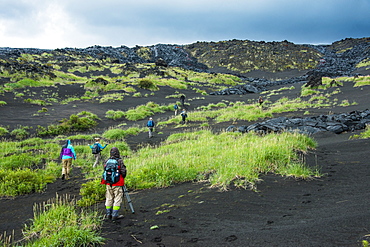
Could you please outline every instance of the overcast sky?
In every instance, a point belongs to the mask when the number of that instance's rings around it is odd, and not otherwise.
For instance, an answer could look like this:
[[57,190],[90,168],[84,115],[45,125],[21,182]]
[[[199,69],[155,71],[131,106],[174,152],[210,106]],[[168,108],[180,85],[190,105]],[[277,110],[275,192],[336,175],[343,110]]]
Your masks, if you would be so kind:
[[281,41],[286,40],[298,44],[330,44],[345,38],[355,38],[370,37],[370,0],[180,0],[28,0],[0,0],[0,47],[27,48],[41,48],[50,49],[71,47],[83,48],[96,45],[117,47],[123,45],[131,47],[136,46],[148,46],[158,44],[188,44],[200,41],[220,41],[233,39],[259,41]]

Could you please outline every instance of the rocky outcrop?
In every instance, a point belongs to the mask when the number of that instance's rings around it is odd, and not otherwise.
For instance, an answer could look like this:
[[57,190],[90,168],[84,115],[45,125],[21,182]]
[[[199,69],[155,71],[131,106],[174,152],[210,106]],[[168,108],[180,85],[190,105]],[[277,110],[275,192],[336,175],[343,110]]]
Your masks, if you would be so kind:
[[351,131],[365,129],[366,125],[370,123],[370,110],[367,109],[363,111],[355,111],[348,113],[326,115],[322,115],[314,117],[299,118],[299,117],[292,118],[282,117],[271,119],[260,123],[256,123],[248,126],[247,125],[237,126],[232,125],[226,128],[226,131],[236,131],[244,133],[252,131],[258,133],[264,134],[273,132],[276,133],[284,131],[297,132],[311,135],[318,132],[327,131],[333,132],[337,134],[347,131]]
[[126,46],[116,47],[112,47],[94,46],[86,48],[67,48],[51,50],[44,49],[22,48],[0,48],[0,58],[5,59],[12,57],[13,58],[21,57],[21,54],[35,54],[40,55],[44,53],[52,54],[57,61],[66,61],[77,60],[81,61],[90,59],[105,60],[109,59],[110,62],[119,63],[156,63],[160,62],[159,66],[176,66],[191,70],[202,72],[206,72],[208,68],[203,64],[198,62],[196,58],[190,56],[183,48],[183,46],[158,44],[157,45],[146,47],[137,46],[132,48]]
[[184,49],[188,52],[200,62],[207,65],[210,68],[215,68],[226,69],[230,71],[229,73],[237,73],[243,76],[243,74],[255,70],[259,70],[273,73],[290,69],[306,70],[315,68],[322,54],[315,48],[303,45],[298,45],[287,41],[277,42],[251,41],[247,40],[228,40],[230,41],[208,42],[199,42],[184,46]]
[[[53,56],[53,61],[58,61],[64,70],[69,70],[68,66],[72,66],[74,61],[80,63],[84,61],[92,63],[96,66],[106,62],[125,64],[128,68],[130,64],[143,63],[155,63],[158,67],[175,66],[199,72],[208,72],[216,68],[241,77],[245,85],[235,87],[212,93],[214,95],[237,94],[257,93],[265,90],[270,86],[310,82],[309,85],[315,85],[320,82],[320,77],[352,76],[357,64],[364,59],[370,57],[370,37],[360,39],[347,39],[336,42],[331,45],[297,45],[287,41],[277,42],[257,42],[245,40],[235,40],[215,42],[199,42],[188,45],[177,45],[161,44],[145,47],[138,46],[130,48],[126,46],[114,47],[93,46],[85,48],[65,48],[52,50],[46,49],[24,48],[0,48],[0,68],[5,67],[9,72],[16,71],[33,72],[53,76],[50,72],[51,67],[47,65],[49,61],[49,55]],[[306,75],[275,81],[258,78],[244,77],[243,73],[252,70],[268,71],[272,72],[290,70],[289,69],[310,70]],[[40,60],[40,64],[33,62],[31,57],[21,57],[25,54],[39,55],[46,54],[44,61]]]
[[[370,58],[370,38],[365,38],[361,39],[346,39],[342,41],[339,41],[330,46],[318,45],[319,46],[310,45],[306,45],[316,49],[323,54],[321,59],[316,68],[311,70],[302,76],[276,81],[271,81],[266,79],[254,78],[243,78],[246,84],[257,88],[259,92],[266,90],[268,86],[284,85],[298,83],[307,83],[307,86],[316,86],[321,84],[321,78],[325,76],[326,77],[353,76],[358,75],[353,73],[356,69],[356,64],[367,58]],[[230,88],[210,93],[213,95],[238,94],[253,93],[240,90],[240,86]]]

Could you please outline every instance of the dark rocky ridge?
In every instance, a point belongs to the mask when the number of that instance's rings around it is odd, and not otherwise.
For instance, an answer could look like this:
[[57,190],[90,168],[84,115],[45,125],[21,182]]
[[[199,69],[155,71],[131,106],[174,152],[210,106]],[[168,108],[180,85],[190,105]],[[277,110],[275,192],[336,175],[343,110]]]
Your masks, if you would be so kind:
[[[19,58],[23,53],[40,55],[45,52],[53,54],[55,59],[61,63],[66,62],[96,59],[102,63],[107,60],[114,63],[130,64],[141,63],[153,63],[164,66],[175,66],[199,72],[218,72],[234,74],[240,77],[245,81],[246,85],[236,87],[213,93],[218,95],[254,93],[265,90],[268,86],[298,83],[306,83],[312,74],[319,77],[326,76],[331,77],[356,75],[356,64],[370,57],[370,38],[354,39],[350,38],[335,42],[330,45],[297,45],[287,41],[277,42],[260,42],[235,40],[215,42],[199,42],[188,45],[179,45],[161,44],[145,47],[138,46],[131,48],[126,46],[116,47],[110,47],[95,46],[84,48],[65,48],[52,50],[29,48],[0,48],[0,58],[6,61],[10,58]],[[273,80],[257,77],[248,77],[248,74],[258,71],[265,73],[282,72],[295,69],[304,75],[278,80]],[[30,63],[19,63],[20,69],[29,72],[37,72],[47,74],[49,70],[47,64],[37,65]],[[325,63],[319,63],[321,58]],[[10,65],[16,67],[14,63]]]
[[[311,77],[321,80],[323,76],[329,77],[350,76],[360,75],[356,71],[356,65],[363,60],[370,58],[370,38],[365,38],[361,39],[347,39],[333,43],[332,45],[317,45],[319,46],[307,45],[318,50],[322,55],[322,62],[318,63],[316,68],[310,70],[304,75],[276,81],[262,78],[251,78],[253,77],[244,78],[246,85],[238,86],[217,92],[211,93],[217,95],[240,94],[260,92],[266,89],[266,87],[278,85],[286,85],[296,83],[308,83]],[[247,90],[246,87],[250,89],[252,88],[252,90]]]
[[[131,48],[126,46],[112,47],[95,46],[84,48],[64,48],[52,50],[47,49],[25,48],[12,48],[6,47],[0,48],[0,58],[18,57],[23,53],[40,55],[45,52],[54,54],[58,60],[71,59],[70,57],[66,58],[63,54],[72,54],[104,60],[109,58],[111,62],[122,63],[153,63],[162,58],[169,66],[178,66],[183,68],[207,72],[218,69],[243,76],[246,72],[257,70],[268,72],[275,72],[296,69],[300,70],[315,69],[323,73],[330,75],[341,75],[352,72],[356,64],[362,60],[369,57],[369,52],[370,38],[364,38],[362,39],[347,39],[335,42],[331,45],[297,45],[287,41],[277,42],[257,42],[246,40],[245,41],[237,40],[214,42],[199,42],[188,45],[181,45],[161,44],[145,47],[138,46]],[[320,57],[326,60],[325,66],[317,67]]]
[[329,131],[338,134],[349,131],[352,131],[364,129],[370,122],[370,111],[367,109],[363,111],[355,111],[347,113],[324,115],[303,118],[299,117],[290,118],[282,117],[270,119],[263,122],[253,124],[249,126],[244,125],[237,127],[233,125],[230,126],[225,130],[230,131],[236,131],[244,133],[252,131],[258,133],[264,134],[273,132],[274,133],[286,131],[296,132],[310,135],[325,131]]

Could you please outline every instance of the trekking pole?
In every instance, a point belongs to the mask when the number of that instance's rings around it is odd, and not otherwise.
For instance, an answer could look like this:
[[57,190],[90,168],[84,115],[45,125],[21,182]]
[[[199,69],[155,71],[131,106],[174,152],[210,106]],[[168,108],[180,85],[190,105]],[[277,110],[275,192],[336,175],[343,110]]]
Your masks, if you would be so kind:
[[135,212],[133,207],[132,202],[131,200],[127,189],[126,186],[122,186],[123,188],[124,193],[130,208],[132,213],[134,214]]

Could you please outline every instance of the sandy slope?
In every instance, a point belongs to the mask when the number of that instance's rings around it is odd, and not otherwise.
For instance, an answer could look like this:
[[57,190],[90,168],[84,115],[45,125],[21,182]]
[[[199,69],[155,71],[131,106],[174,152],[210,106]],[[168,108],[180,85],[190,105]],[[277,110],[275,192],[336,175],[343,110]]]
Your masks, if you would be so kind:
[[[306,160],[309,165],[320,167],[325,176],[309,181],[304,181],[267,174],[261,177],[262,181],[258,186],[258,192],[233,188],[223,193],[210,187],[208,183],[184,183],[169,188],[130,192],[136,211],[135,215],[125,210],[125,218],[117,223],[105,222],[101,234],[107,238],[106,246],[270,246],[359,246],[359,241],[370,232],[369,211],[370,199],[368,189],[370,185],[369,146],[370,140],[347,140],[352,133],[346,133],[339,135],[328,133],[323,133],[313,136],[318,143],[318,148],[307,155]],[[20,239],[22,226],[33,217],[32,210],[33,203],[40,203],[54,197],[55,193],[78,195],[82,175],[74,168],[72,180],[65,182],[60,180],[49,186],[44,193],[21,196],[14,199],[1,199],[0,204],[0,232],[15,230],[15,239]],[[25,108],[22,102],[8,101],[11,111],[6,112],[0,108],[4,125],[22,124],[27,125],[59,120],[62,115],[68,116],[73,112],[88,109],[93,112],[103,113],[108,109],[127,109],[148,99],[139,99],[135,102],[126,99],[122,102],[111,104],[77,104],[73,109],[70,105],[56,106],[54,111],[48,116],[32,118],[32,113],[37,110],[36,107]],[[331,111],[336,113],[367,109],[370,102],[370,87],[353,88],[351,84],[345,84],[337,98],[341,100],[346,99],[357,101],[358,105],[347,107],[336,107],[332,109],[309,109],[312,115],[326,114]],[[190,111],[200,105],[219,102],[223,99],[230,101],[256,99],[258,95],[244,96],[208,96],[201,100],[191,101]],[[163,135],[158,135],[148,141],[146,132],[126,140],[133,148],[142,143],[158,143],[168,135],[183,130],[166,128]],[[154,101],[160,103],[169,103],[174,100],[164,98],[170,91],[156,92]],[[99,133],[116,122],[103,121],[95,131]],[[157,210],[168,209],[169,205],[173,205],[168,213],[156,215]],[[290,97],[297,97],[298,89],[286,93]],[[228,123],[213,126],[215,130],[224,129]],[[173,113],[167,113],[154,117],[164,119]],[[104,202],[97,204],[99,210],[104,210]],[[192,91],[186,91],[188,98],[192,98]],[[302,111],[286,115],[301,115]],[[159,229],[150,230],[155,224]],[[136,124],[143,125],[144,119]]]

